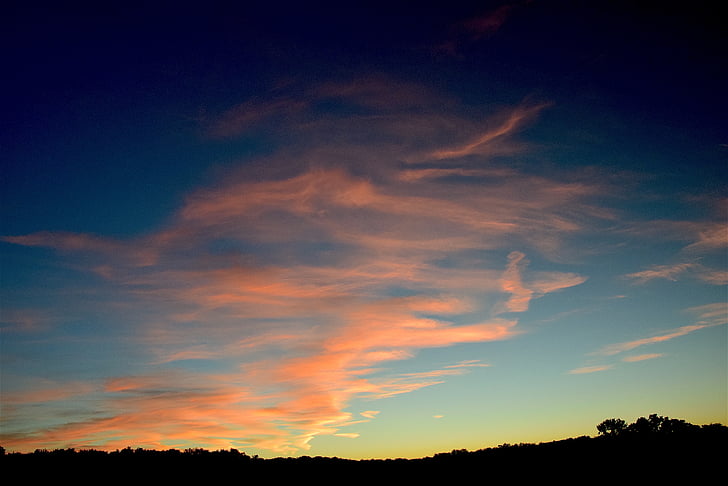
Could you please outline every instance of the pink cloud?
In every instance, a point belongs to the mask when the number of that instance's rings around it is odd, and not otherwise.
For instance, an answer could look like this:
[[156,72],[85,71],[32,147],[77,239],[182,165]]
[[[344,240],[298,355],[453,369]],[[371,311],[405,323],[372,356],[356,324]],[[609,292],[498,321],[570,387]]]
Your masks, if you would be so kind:
[[[525,252],[553,254],[567,235],[587,230],[591,218],[614,216],[587,201],[605,189],[589,178],[564,180],[484,165],[482,160],[499,151],[524,148],[511,138],[545,106],[515,106],[498,117],[474,121],[446,102],[447,114],[434,109],[428,92],[407,84],[396,85],[397,96],[386,95],[386,83],[375,79],[361,83],[328,85],[309,92],[310,100],[283,97],[269,103],[252,101],[235,107],[210,126],[213,133],[230,136],[286,113],[294,113],[301,124],[282,126],[293,146],[230,174],[218,183],[192,192],[163,228],[125,241],[71,233],[39,233],[4,238],[8,242],[75,252],[80,256],[78,265],[105,280],[131,337],[152,369],[167,368],[185,361],[207,360],[221,372],[156,372],[110,379],[98,391],[102,414],[59,424],[31,437],[14,439],[14,446],[25,444],[124,447],[130,443],[162,448],[206,441],[209,447],[249,446],[285,454],[306,449],[317,435],[354,436],[346,427],[377,416],[372,410],[356,415],[347,410],[358,398],[380,399],[431,387],[454,375],[486,365],[471,359],[438,368],[398,374],[395,365],[425,349],[512,339],[521,334],[516,317],[497,317],[501,311],[526,312],[532,299],[583,283],[584,277],[564,272],[530,272]],[[357,120],[308,116],[310,106],[331,96],[370,110],[384,110],[386,115]],[[472,251],[504,250],[509,260],[466,259]],[[351,141],[352,134],[365,136],[363,146]],[[502,309],[491,304],[506,295]],[[452,258],[457,264],[441,264],[443,258]]]

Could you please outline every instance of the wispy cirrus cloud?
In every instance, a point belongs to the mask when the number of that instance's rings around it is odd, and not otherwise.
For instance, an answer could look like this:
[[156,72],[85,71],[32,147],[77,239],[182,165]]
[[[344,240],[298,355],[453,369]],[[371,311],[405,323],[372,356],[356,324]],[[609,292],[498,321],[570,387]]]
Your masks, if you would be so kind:
[[[677,281],[684,278],[696,279],[712,285],[728,285],[728,271],[714,267],[702,261],[708,257],[724,251],[728,246],[728,232],[721,209],[718,220],[696,221],[674,221],[660,220],[642,224],[640,228],[631,230],[642,236],[656,236],[682,242],[683,246],[677,254],[675,263],[653,265],[644,270],[627,274],[626,277],[638,284],[642,284],[655,280]],[[724,208],[725,200],[711,200],[707,202]]]
[[717,249],[723,249],[728,248],[728,228],[723,220],[720,222],[712,222],[702,225],[697,230],[697,240],[686,247],[685,250],[690,251],[701,251]]
[[655,265],[646,270],[629,274],[625,277],[632,279],[638,284],[644,284],[653,280],[657,280],[662,279],[672,281],[676,281],[680,278],[685,276],[697,279],[713,285],[724,285],[728,283],[728,271],[713,269],[697,263],[678,263],[667,265]]
[[15,332],[39,332],[46,329],[51,326],[55,319],[46,312],[37,309],[5,308],[0,317],[0,326],[4,331]]
[[609,345],[596,352],[595,354],[609,356],[632,350],[647,345],[665,342],[691,333],[711,326],[704,324],[695,324],[680,327],[658,335]]
[[[687,309],[686,312],[696,316],[694,323],[667,330],[648,337],[631,340],[605,346],[589,355],[602,357],[601,359],[613,357],[645,346],[663,343],[688,335],[694,332],[713,327],[728,324],[728,305],[724,303],[714,303]],[[600,364],[590,365],[571,370],[568,374],[583,374],[607,370],[615,367],[615,363],[604,363]],[[644,353],[635,355],[625,356],[620,360],[625,363],[634,363],[664,357],[665,353]]]
[[687,335],[696,331],[716,326],[728,324],[728,306],[725,304],[712,304],[689,309],[690,312],[698,314],[698,318],[695,323],[672,329],[649,337],[613,344],[606,346],[594,353],[600,355],[609,356],[618,354],[644,346],[664,342]]
[[587,374],[604,371],[612,369],[614,366],[610,364],[605,365],[595,365],[582,367],[574,369],[569,371],[569,374]]
[[583,283],[587,279],[580,275],[560,272],[554,273],[541,273],[539,279],[535,281],[524,283],[522,277],[528,261],[523,253],[515,251],[508,254],[508,264],[500,280],[502,291],[510,295],[509,299],[503,304],[503,312],[523,312],[527,310],[532,299],[556,291]]
[[714,325],[728,324],[728,303],[724,302],[718,302],[720,303],[715,303],[698,306],[687,309],[687,312],[694,314],[698,317],[696,324],[713,326]]
[[692,263],[679,263],[681,264],[667,265],[658,265],[654,266],[648,270],[628,274],[627,277],[634,279],[636,283],[644,283],[656,279],[663,279],[675,281],[679,275],[683,274],[689,270],[695,268],[696,264]]
[[[512,339],[523,333],[516,315],[527,311],[531,300],[584,283],[585,277],[570,272],[529,270],[527,252],[548,256],[570,235],[588,231],[592,220],[614,216],[590,200],[605,189],[589,176],[565,180],[489,164],[495,140],[519,148],[515,132],[544,108],[515,107],[495,120],[475,121],[450,102],[437,113],[437,99],[407,83],[400,84],[400,103],[391,102],[384,81],[371,79],[361,83],[333,84],[306,91],[311,97],[288,105],[281,96],[271,103],[247,102],[223,114],[214,129],[219,136],[235,136],[282,113],[295,111],[295,123],[283,116],[279,133],[283,140],[280,151],[229,173],[221,182],[192,192],[164,227],[135,238],[115,239],[83,234],[42,232],[3,238],[16,245],[53,247],[108,286],[94,289],[97,301],[113,302],[124,314],[125,333],[147,360],[137,367],[149,371],[111,377],[92,389],[99,409],[91,416],[80,415],[26,435],[14,433],[8,445],[123,447],[131,443],[161,448],[205,443],[211,447],[253,447],[285,454],[307,449],[316,436],[356,437],[348,427],[377,416],[373,411],[349,411],[359,398],[380,399],[418,390],[485,364],[471,359],[431,369],[398,374],[395,365],[425,349]],[[358,105],[357,115],[314,116],[317,103],[324,99]],[[462,146],[462,127],[481,136]]]
[[308,105],[307,101],[286,97],[272,99],[250,100],[227,110],[219,116],[212,118],[206,130],[207,135],[213,138],[229,138],[234,137],[251,129],[262,123],[277,119],[294,117],[301,113]]
[[3,401],[4,405],[12,407],[15,405],[31,403],[38,404],[45,402],[61,401],[73,397],[90,393],[94,388],[88,383],[80,381],[70,382],[56,382],[45,379],[39,379],[29,383],[25,383],[24,389],[14,390],[3,390],[4,397]]
[[463,49],[473,43],[487,39],[496,34],[506,23],[517,10],[530,2],[528,0],[524,2],[509,2],[488,10],[480,12],[461,21],[452,26],[450,30],[450,35],[435,48],[435,51],[455,56],[460,55]]
[[632,356],[624,357],[621,361],[630,362],[636,362],[659,358],[665,356],[661,353],[650,353],[648,354],[644,354]]
[[513,134],[534,118],[539,112],[551,105],[548,103],[543,103],[530,106],[524,105],[508,112],[502,122],[464,143],[444,149],[440,149],[432,152],[429,156],[437,160],[444,159],[450,159],[462,157],[475,154],[486,154],[492,150],[491,144],[497,141],[502,137]]
[[472,38],[477,39],[491,35],[499,30],[505,23],[514,8],[513,4],[507,4],[501,6],[494,10],[477,17],[469,19],[462,24],[465,30],[472,34]]

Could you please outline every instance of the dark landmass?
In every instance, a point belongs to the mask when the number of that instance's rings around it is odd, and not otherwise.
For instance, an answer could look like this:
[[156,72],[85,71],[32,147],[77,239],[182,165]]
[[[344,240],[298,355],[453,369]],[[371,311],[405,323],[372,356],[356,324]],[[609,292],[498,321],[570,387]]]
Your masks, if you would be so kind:
[[180,482],[184,484],[215,484],[221,482],[240,484],[278,484],[290,481],[305,484],[349,484],[353,482],[374,481],[384,484],[524,484],[549,480],[564,484],[648,484],[684,482],[691,484],[712,484],[724,480],[728,437],[728,427],[720,424],[698,425],[653,414],[629,424],[620,419],[608,419],[597,425],[598,437],[586,436],[536,444],[531,443],[509,444],[474,451],[456,450],[416,459],[389,459],[353,460],[334,457],[284,457],[264,459],[234,449],[212,451],[197,449],[159,451],[130,447],[114,451],[62,449],[36,451],[32,453],[10,453],[0,450],[0,463],[4,478],[31,484],[41,484],[61,480],[84,484],[134,483],[141,484]]

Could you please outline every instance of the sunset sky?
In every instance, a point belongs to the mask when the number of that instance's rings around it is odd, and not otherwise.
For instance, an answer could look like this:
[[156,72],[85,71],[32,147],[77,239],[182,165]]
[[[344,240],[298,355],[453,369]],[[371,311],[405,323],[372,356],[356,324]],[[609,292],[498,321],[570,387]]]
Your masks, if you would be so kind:
[[444,2],[431,7],[415,2],[342,2],[327,8],[263,2],[156,2],[85,8],[8,7],[0,24],[3,54],[0,207],[1,445],[10,451],[63,448],[234,448],[264,457],[315,455],[354,458],[419,457],[445,451],[597,434],[595,425],[610,416],[630,420],[653,413],[697,423],[728,423],[728,163],[728,38],[720,16],[701,3],[635,9],[630,2],[524,1],[516,2]]

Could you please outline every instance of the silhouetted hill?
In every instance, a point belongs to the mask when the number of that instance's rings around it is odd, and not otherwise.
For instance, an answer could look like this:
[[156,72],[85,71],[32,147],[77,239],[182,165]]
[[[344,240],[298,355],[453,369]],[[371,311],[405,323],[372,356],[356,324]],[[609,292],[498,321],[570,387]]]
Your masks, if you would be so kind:
[[694,484],[723,477],[728,440],[728,427],[718,424],[698,426],[679,420],[651,415],[628,425],[620,419],[608,419],[597,426],[599,437],[586,436],[536,444],[506,444],[476,451],[458,450],[417,459],[351,460],[332,457],[307,457],[262,459],[233,449],[214,451],[198,449],[160,451],[128,448],[111,452],[68,449],[2,454],[0,461],[5,478],[17,477],[20,481],[35,484],[63,481],[85,484],[125,483],[142,484],[154,483],[211,484],[230,482],[234,484],[277,484],[291,481],[307,484],[348,484],[354,481],[375,481],[381,484],[522,484],[554,480],[561,484],[629,484],[685,481]]

